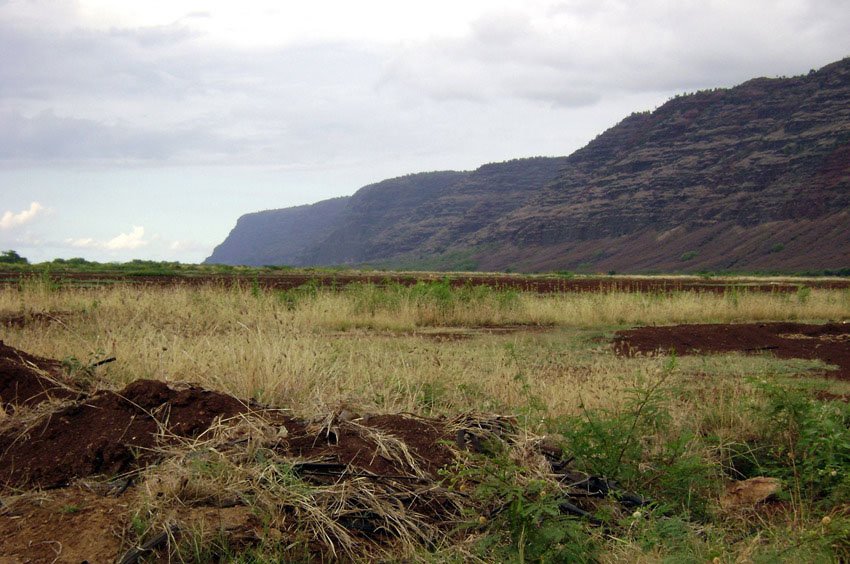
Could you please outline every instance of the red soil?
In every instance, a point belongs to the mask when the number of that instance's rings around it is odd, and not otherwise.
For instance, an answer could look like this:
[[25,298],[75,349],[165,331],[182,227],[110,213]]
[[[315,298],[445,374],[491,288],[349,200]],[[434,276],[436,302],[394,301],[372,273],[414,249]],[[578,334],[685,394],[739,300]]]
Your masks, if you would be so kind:
[[132,468],[138,457],[151,459],[150,449],[171,436],[194,437],[207,430],[216,417],[231,417],[248,409],[246,405],[232,397],[198,388],[190,388],[178,391],[161,382],[140,379],[117,393],[107,391],[99,392],[78,403],[48,414],[26,427],[14,426],[0,434],[0,482],[6,485],[56,487],[65,485],[75,478],[99,474],[114,475]]
[[350,421],[334,421],[328,428],[317,425],[287,427],[291,431],[286,443],[281,448],[287,453],[308,460],[318,460],[350,467],[347,471],[363,471],[382,476],[411,475],[411,469],[407,464],[383,455],[372,433],[376,432],[401,441],[407,447],[417,466],[433,477],[437,476],[437,470],[453,460],[452,451],[441,443],[452,438],[446,433],[444,421],[404,415],[375,415]]
[[614,342],[615,350],[622,355],[647,354],[672,351],[680,355],[706,353],[741,352],[753,353],[768,352],[780,358],[820,359],[827,364],[837,366],[837,370],[828,372],[829,376],[841,379],[850,379],[850,324],[833,323],[820,325],[791,323],[758,323],[754,324],[708,324],[655,327],[644,327],[618,332]]
[[66,399],[76,397],[78,394],[66,380],[59,362],[31,355],[7,346],[0,340],[0,405],[5,410],[13,409],[19,406],[33,406],[49,399]]

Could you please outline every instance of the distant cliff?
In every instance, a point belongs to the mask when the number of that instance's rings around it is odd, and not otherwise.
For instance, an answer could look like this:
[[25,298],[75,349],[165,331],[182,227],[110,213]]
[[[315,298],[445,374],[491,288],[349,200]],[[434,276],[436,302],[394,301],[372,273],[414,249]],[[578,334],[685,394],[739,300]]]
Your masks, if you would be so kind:
[[797,78],[754,79],[731,89],[718,89],[675,97],[653,112],[633,114],[569,157],[524,159],[483,166],[475,171],[416,174],[367,186],[346,199],[244,216],[207,262],[310,265],[378,263],[387,265],[453,267],[453,257],[463,257],[463,266],[489,270],[690,271],[705,269],[754,270],[795,270],[850,267],[850,58]]
[[244,215],[238,219],[237,224],[225,240],[215,248],[207,263],[257,266],[287,264],[302,264],[301,254],[306,247],[316,244],[325,239],[333,230],[343,216],[349,197],[326,200],[315,204],[275,210],[269,210]]
[[524,204],[547,182],[555,178],[567,158],[540,158],[516,159],[503,163],[485,165],[474,171],[464,172],[447,171],[413,174],[380,182],[360,189],[353,196],[320,202],[313,205],[243,215],[227,238],[205,262],[210,263],[255,265],[284,264],[296,266],[354,264],[401,259],[414,262],[430,255],[443,253],[463,237],[471,234]]

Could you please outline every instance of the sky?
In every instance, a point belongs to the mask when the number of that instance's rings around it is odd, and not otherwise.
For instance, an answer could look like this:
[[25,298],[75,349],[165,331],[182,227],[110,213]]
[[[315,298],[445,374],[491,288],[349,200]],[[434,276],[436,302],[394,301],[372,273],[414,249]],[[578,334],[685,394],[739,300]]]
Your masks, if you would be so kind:
[[797,76],[850,55],[850,11],[845,0],[409,0],[298,0],[145,0],[0,0],[0,250],[13,249],[33,262],[75,257],[101,261],[140,259],[200,262],[224,239],[243,213],[303,204],[352,193],[364,185],[413,172],[474,169],[482,164],[522,157],[568,155],[634,111],[653,110],[674,95],[706,88],[733,86],[753,77]]

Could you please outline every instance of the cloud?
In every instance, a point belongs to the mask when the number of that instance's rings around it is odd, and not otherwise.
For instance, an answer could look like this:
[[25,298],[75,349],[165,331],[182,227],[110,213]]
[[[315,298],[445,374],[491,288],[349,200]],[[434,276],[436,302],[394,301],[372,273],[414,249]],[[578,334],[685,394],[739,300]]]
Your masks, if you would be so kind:
[[173,240],[168,246],[168,250],[172,252],[204,252],[209,251],[210,245],[201,243],[193,240]]
[[672,2],[657,0],[637,2],[572,0],[559,3],[539,3],[522,12],[510,11],[483,13],[463,36],[410,43],[397,54],[384,79],[384,84],[393,84],[409,95],[423,94],[437,101],[475,97],[484,104],[496,99],[515,98],[567,107],[582,107],[617,95],[651,92],[684,91],[717,86],[731,86],[752,77],[804,73],[850,54],[850,37],[842,31],[850,27],[850,14],[838,0],[781,2],[754,0],[743,3],[721,2]]
[[7,230],[26,224],[32,221],[43,212],[46,210],[39,202],[32,202],[29,208],[18,213],[14,213],[11,211],[6,211],[0,218],[0,229]]
[[0,112],[0,161],[23,163],[38,161],[57,162],[142,162],[178,160],[184,157],[197,158],[197,152],[215,154],[221,147],[217,135],[198,125],[177,126],[166,131],[159,131],[145,127],[136,127],[125,124],[106,124],[93,120],[59,116],[50,109],[29,117],[16,112]]
[[[361,4],[329,4],[307,10],[251,2],[236,9],[225,3],[212,3],[207,14],[192,13],[204,3],[167,4],[172,23],[140,25],[126,14],[105,24],[88,21],[102,13],[83,2],[60,0],[48,3],[14,2],[0,8],[0,52],[16,53],[0,66],[0,167],[25,167],[37,164],[172,166],[216,164],[325,169],[359,163],[398,163],[401,156],[440,156],[444,166],[475,161],[472,152],[506,158],[539,153],[537,139],[576,136],[586,140],[612,123],[608,117],[592,131],[574,133],[580,112],[649,93],[665,95],[701,88],[732,85],[754,76],[802,73],[850,54],[850,15],[845,0],[641,1],[603,0],[432,2],[410,6],[389,2],[379,3],[384,18],[375,18]],[[280,42],[229,42],[226,28],[264,24],[268,38],[281,37]],[[561,152],[568,143],[545,143],[545,153]],[[280,23],[303,30],[295,34],[275,29]],[[648,107],[625,107],[617,110],[619,117]],[[246,20],[238,14],[246,10],[254,14]],[[360,23],[383,28],[368,31]]]
[[133,226],[132,231],[128,233],[122,233],[108,240],[99,240],[92,238],[70,238],[65,240],[66,244],[74,248],[107,250],[110,251],[121,251],[138,249],[149,244],[149,241],[144,238],[145,230],[143,226]]

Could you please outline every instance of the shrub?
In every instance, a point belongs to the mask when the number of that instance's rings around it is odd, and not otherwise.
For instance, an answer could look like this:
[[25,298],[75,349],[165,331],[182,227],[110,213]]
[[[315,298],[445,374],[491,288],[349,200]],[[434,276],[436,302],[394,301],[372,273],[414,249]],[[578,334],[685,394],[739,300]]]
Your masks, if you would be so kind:
[[21,256],[14,250],[8,250],[0,252],[0,263],[7,264],[29,264],[29,260]]

